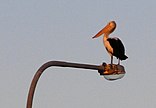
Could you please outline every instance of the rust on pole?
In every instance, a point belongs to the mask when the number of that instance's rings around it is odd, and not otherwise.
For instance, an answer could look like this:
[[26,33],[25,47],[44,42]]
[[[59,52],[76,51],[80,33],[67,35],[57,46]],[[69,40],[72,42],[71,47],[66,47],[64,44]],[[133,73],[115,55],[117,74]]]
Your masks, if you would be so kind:
[[98,65],[83,64],[77,63],[72,63],[60,61],[50,61],[46,63],[41,66],[38,70],[34,76],[32,81],[30,87],[28,95],[27,100],[26,108],[32,108],[33,100],[34,95],[36,86],[39,79],[41,75],[44,71],[45,70],[50,67],[53,66],[64,67],[79,68],[83,69],[98,70],[98,73],[99,71],[100,75],[102,75],[108,80],[114,80],[122,78],[125,73],[124,67],[120,65],[117,65],[113,64],[113,66],[110,66],[110,64],[103,63],[103,64],[98,66]]

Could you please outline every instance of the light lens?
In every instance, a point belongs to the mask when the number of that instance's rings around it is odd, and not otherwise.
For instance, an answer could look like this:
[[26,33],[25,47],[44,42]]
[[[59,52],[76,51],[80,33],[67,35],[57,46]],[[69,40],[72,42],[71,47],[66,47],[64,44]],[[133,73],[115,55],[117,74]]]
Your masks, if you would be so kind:
[[115,74],[111,75],[104,75],[104,78],[111,81],[111,80],[115,80],[123,78],[125,74]]

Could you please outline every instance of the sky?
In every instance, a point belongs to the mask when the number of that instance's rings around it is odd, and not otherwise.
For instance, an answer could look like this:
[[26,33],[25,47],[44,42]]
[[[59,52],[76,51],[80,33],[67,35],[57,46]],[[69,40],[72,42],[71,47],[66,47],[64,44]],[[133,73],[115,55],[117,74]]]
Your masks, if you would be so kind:
[[[0,3],[0,60],[0,83],[1,87],[0,94],[0,105],[4,108],[21,108],[26,107],[27,96],[31,81],[35,73],[41,65],[49,61],[58,60],[63,61],[101,65],[103,62],[110,63],[110,58],[103,45],[102,38],[92,39],[92,37],[110,21],[114,20],[117,24],[117,28],[111,35],[111,37],[118,37],[123,41],[126,50],[126,54],[129,58],[121,63],[125,68],[126,74],[122,79],[114,81],[108,81],[98,74],[97,71],[89,70],[65,68],[54,67],[47,69],[40,79],[37,86],[34,98],[33,108],[50,108],[54,107],[59,108],[112,108],[156,108],[156,75],[155,68],[156,60],[155,53],[156,39],[155,34],[156,16],[155,12],[156,8],[156,0],[92,0],[32,0],[1,0]],[[116,58],[113,62],[117,63]]]

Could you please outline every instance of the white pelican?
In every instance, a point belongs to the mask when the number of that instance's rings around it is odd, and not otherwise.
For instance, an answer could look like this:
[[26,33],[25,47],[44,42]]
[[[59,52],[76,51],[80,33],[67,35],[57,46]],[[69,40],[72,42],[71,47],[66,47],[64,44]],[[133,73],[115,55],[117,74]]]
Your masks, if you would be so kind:
[[115,21],[110,21],[103,29],[96,34],[93,38],[96,38],[102,35],[103,34],[104,34],[103,41],[105,47],[107,51],[111,57],[111,64],[113,64],[113,56],[115,56],[118,60],[118,64],[120,64],[120,60],[126,60],[128,58],[125,54],[125,49],[120,39],[116,37],[112,38],[109,38],[109,35],[115,30],[116,26],[116,25]]

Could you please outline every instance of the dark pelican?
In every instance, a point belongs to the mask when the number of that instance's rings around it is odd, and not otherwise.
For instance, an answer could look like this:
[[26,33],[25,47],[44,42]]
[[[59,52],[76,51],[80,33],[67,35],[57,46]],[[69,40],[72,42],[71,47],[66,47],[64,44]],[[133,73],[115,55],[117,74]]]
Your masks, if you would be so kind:
[[109,35],[115,30],[116,26],[116,25],[115,21],[110,21],[103,29],[96,34],[93,38],[96,38],[102,35],[103,34],[104,34],[103,41],[105,47],[107,51],[111,57],[111,64],[113,64],[113,56],[115,56],[118,60],[118,64],[120,64],[120,60],[126,60],[128,58],[125,54],[125,49],[120,39],[116,37],[112,38],[109,38]]

